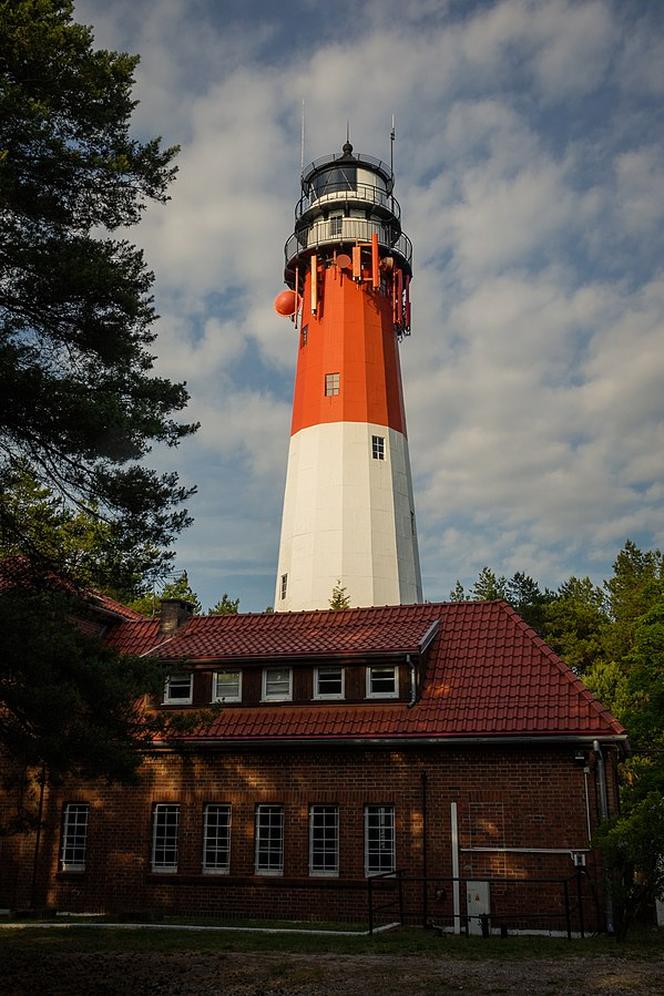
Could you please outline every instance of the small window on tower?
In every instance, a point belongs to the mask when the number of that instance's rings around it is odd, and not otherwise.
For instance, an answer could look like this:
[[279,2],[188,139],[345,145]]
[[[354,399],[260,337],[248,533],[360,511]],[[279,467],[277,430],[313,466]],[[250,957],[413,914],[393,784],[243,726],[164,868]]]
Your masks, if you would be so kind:
[[301,347],[307,346],[308,336],[308,325],[304,325],[301,330]]
[[343,215],[335,215],[330,218],[329,223],[329,233],[330,237],[341,236],[343,227]]
[[381,460],[385,460],[385,438],[381,436],[372,435],[372,455],[373,459]]
[[336,372],[334,373],[329,373],[325,375],[325,396],[337,396],[340,392],[340,374]]
[[287,589],[288,575],[286,574],[281,574],[280,591],[280,596],[282,600],[286,598]]

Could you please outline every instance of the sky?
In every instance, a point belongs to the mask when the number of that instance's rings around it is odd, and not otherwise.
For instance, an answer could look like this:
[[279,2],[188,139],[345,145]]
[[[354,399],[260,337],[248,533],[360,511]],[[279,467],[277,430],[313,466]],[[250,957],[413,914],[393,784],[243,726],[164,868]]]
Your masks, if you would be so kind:
[[148,210],[142,223],[128,232],[156,273],[158,375],[186,381],[192,398],[185,418],[202,422],[198,434],[175,450],[153,452],[152,466],[176,470],[199,490],[189,506],[196,523],[176,541],[177,561],[206,606],[228,591],[246,612],[273,604],[296,347],[292,324],[273,313],[272,299],[283,287],[283,244],[290,234],[299,191],[301,102],[305,99],[305,161],[340,150],[349,120],[354,150],[388,159],[390,116],[396,117],[395,173],[404,229],[414,242],[413,333],[401,350],[425,599],[446,600],[457,578],[470,585],[485,564],[508,576],[520,569],[553,587],[572,574],[604,578],[627,536],[647,548],[664,542],[664,3],[635,0],[511,0],[472,3],[458,0],[384,0],[274,3],[233,0],[78,0],[75,18],[93,26],[97,46],[139,53],[133,133],[181,146],[171,202]]

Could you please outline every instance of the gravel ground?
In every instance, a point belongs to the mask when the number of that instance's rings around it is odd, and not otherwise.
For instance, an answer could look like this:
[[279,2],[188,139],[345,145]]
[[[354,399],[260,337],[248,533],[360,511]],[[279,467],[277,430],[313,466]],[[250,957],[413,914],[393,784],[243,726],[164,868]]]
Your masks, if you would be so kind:
[[188,996],[192,994],[218,994],[222,996],[412,996],[427,996],[463,992],[471,994],[536,994],[540,996],[626,996],[630,994],[664,994],[664,961],[625,960],[615,957],[536,959],[525,961],[464,961],[401,955],[314,955],[271,953],[86,953],[42,952],[38,960],[26,952],[6,951],[0,969],[0,993],[15,996],[77,996],[81,994],[100,996]]

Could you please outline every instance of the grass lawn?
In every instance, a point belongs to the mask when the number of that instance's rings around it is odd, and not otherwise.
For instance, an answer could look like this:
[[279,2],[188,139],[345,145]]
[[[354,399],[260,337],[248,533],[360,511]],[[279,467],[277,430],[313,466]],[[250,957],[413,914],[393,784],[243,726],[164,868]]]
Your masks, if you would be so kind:
[[298,954],[376,955],[426,956],[437,959],[467,961],[498,960],[502,962],[544,958],[566,959],[604,957],[628,960],[661,960],[664,955],[664,930],[637,931],[623,943],[604,936],[570,941],[564,939],[541,937],[484,938],[447,935],[441,938],[432,932],[416,928],[402,928],[372,937],[335,936],[212,931],[203,932],[151,929],[93,929],[72,923],[65,928],[51,930],[26,926],[19,930],[4,928],[0,920],[0,949],[3,953],[32,951],[38,959],[40,953],[74,951],[83,953],[96,952],[162,952],[171,954],[178,952],[202,953],[271,951]]

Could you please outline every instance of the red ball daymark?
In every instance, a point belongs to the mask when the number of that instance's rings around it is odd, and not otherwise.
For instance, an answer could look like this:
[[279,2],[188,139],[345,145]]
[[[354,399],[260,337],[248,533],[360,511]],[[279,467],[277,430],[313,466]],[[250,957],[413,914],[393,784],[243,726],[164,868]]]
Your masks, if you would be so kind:
[[297,296],[293,290],[284,290],[277,295],[274,300],[273,305],[275,312],[280,315],[286,317],[291,316],[296,312],[297,306]]

